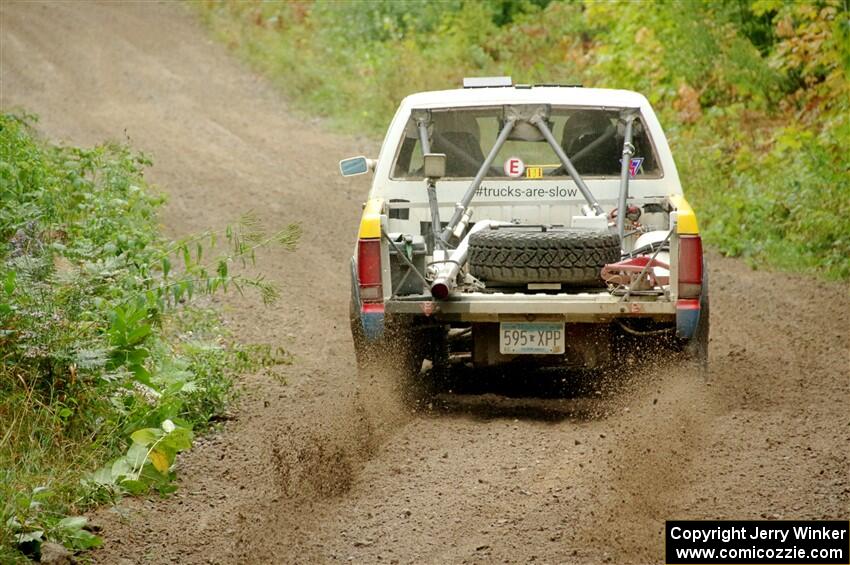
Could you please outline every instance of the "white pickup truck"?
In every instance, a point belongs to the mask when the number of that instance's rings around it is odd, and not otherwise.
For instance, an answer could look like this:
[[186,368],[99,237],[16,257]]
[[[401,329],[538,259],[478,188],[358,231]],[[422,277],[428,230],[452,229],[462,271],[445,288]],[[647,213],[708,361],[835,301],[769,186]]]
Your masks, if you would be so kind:
[[363,212],[351,266],[351,324],[358,360],[390,355],[415,373],[427,357],[437,372],[458,358],[477,367],[518,364],[594,367],[617,365],[625,355],[641,351],[640,340],[665,343],[706,367],[708,336],[708,292],[701,240],[694,212],[684,197],[677,170],[664,133],[646,98],[637,92],[552,85],[513,85],[507,76],[490,79],[466,79],[464,89],[413,94],[403,100],[390,125],[377,160],[355,157],[339,162],[343,176],[373,172],[374,180]]

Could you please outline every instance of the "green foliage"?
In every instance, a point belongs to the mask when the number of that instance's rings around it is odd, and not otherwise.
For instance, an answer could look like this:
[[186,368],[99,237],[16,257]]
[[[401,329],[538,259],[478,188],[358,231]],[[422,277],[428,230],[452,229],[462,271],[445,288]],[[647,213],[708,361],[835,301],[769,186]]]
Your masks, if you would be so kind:
[[44,487],[37,487],[29,491],[17,492],[7,506],[8,516],[4,516],[6,528],[11,532],[16,544],[25,547],[28,554],[37,554],[40,544],[47,538],[62,542],[71,549],[85,550],[101,546],[101,540],[97,536],[86,530],[87,518],[80,516],[66,516],[45,514],[42,510],[43,505],[50,503],[49,490]]
[[192,433],[190,429],[178,425],[166,418],[158,428],[145,428],[139,429],[130,434],[132,442],[125,455],[114,460],[100,469],[92,475],[88,482],[108,491],[110,495],[118,493],[143,494],[154,488],[162,495],[172,493],[176,488],[171,482],[175,476],[171,468],[178,452],[190,449],[192,442]]
[[[242,275],[242,267],[253,267],[256,249],[272,244],[292,248],[300,232],[296,225],[267,234],[250,215],[218,233],[212,231],[172,242],[159,236],[155,211],[163,200],[148,193],[141,173],[149,160],[115,144],[86,149],[48,145],[36,140],[27,124],[31,117],[0,116],[0,367],[0,559],[12,559],[11,546],[35,557],[42,541],[58,541],[73,549],[84,550],[100,543],[77,515],[93,504],[111,500],[122,493],[172,492],[173,463],[177,453],[190,447],[193,430],[203,430],[213,424],[233,396],[232,375],[282,361],[255,355],[256,349],[231,344],[214,311],[201,307],[198,298],[229,290],[256,289],[266,303],[277,297],[276,287],[261,278]],[[107,469],[90,474],[111,459]]]
[[209,0],[199,6],[201,15],[215,33],[279,83],[301,109],[328,117],[344,129],[380,136],[402,97],[417,91],[456,88],[464,76],[509,74],[522,83],[571,83],[638,90],[650,98],[666,128],[684,186],[697,209],[708,240],[726,254],[745,256],[754,263],[817,272],[836,278],[850,278],[848,204],[850,197],[845,151],[850,144],[847,121],[850,110],[850,13],[844,0],[784,1],[780,0],[656,2],[636,8],[632,2],[502,0],[441,2],[376,0],[345,3],[323,0],[293,3]]

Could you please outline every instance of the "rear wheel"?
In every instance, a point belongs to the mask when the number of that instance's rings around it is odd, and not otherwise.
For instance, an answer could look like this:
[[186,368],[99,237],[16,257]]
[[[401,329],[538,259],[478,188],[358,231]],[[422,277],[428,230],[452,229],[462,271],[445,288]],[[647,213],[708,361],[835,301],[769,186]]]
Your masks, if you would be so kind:
[[355,313],[353,303],[350,308],[350,325],[354,349],[358,368],[362,369],[366,367],[367,363],[378,354],[377,348],[368,342],[365,336],[359,316]]
[[373,340],[367,339],[359,318],[352,312],[350,321],[353,342],[359,375],[370,379],[379,375],[382,380],[388,378],[395,382],[405,393],[416,382],[423,361],[423,351],[416,334],[410,324],[391,320],[386,323],[383,334],[379,339]]

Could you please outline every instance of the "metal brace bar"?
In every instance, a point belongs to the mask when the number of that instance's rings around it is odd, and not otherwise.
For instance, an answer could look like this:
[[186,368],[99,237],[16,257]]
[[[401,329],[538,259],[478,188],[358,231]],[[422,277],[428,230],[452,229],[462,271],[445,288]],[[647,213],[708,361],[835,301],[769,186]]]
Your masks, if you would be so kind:
[[[432,233],[434,241],[434,249],[446,248],[440,236],[441,225],[439,213],[439,205],[436,192],[436,183],[435,179],[428,178],[426,182],[426,186],[430,211],[432,220]],[[430,112],[417,115],[416,120],[422,154],[425,155],[431,152],[430,142],[428,136],[428,125],[430,121]]]
[[474,195],[495,159],[496,155],[503,145],[515,125],[516,119],[511,117],[506,120],[505,124],[494,145],[460,202],[457,203],[452,217],[445,228],[442,232],[441,237],[444,243],[448,242],[455,228],[462,218]]
[[441,224],[438,198],[436,192],[436,179],[428,178],[426,182],[426,187],[431,217],[431,230],[433,238],[433,250],[448,248],[446,241],[443,240],[441,233]]
[[577,186],[587,202],[591,209],[599,215],[604,215],[604,212],[598,202],[593,195],[564,151],[551,132],[544,118],[538,114],[531,118],[530,122],[538,128],[561,161],[570,176]]
[[622,245],[624,245],[626,212],[629,185],[631,158],[635,151],[634,145],[632,144],[633,130],[633,123],[636,117],[636,113],[632,111],[628,111],[622,118],[625,122],[624,141],[622,153],[621,168],[620,186],[617,211],[617,229],[620,239]]
[[428,136],[427,128],[429,119],[423,118],[419,118],[415,121],[417,121],[418,130],[422,152],[423,155],[429,153],[430,153],[430,142]]

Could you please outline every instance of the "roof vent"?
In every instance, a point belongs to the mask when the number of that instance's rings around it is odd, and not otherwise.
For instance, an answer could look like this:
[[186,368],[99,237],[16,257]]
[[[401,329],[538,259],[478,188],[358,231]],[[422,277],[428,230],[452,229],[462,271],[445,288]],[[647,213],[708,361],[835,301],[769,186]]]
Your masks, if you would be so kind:
[[481,88],[504,87],[512,87],[512,78],[509,76],[501,76],[499,77],[465,77],[463,80],[463,88]]

